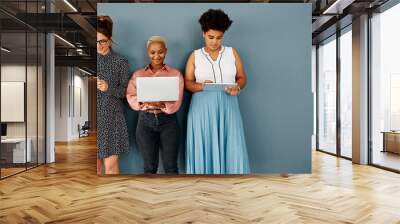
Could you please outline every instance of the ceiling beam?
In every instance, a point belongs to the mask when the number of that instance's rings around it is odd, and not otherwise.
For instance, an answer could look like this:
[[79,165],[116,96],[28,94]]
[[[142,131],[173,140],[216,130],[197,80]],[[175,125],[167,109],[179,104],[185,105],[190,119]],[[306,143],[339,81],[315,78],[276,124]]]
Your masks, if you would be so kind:
[[58,66],[72,66],[87,67],[94,71],[96,71],[97,62],[97,58],[89,56],[55,56],[55,65]]
[[96,37],[96,29],[88,22],[86,18],[79,14],[67,14],[67,16],[84,30],[91,38],[95,39]]

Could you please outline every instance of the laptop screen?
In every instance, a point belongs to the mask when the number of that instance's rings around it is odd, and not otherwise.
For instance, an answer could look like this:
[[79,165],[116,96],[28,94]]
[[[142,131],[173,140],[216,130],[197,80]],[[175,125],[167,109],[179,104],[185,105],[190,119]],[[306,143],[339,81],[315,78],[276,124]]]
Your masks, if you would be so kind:
[[137,97],[138,102],[147,102],[168,101],[175,101],[179,99],[179,77],[174,77],[160,76],[158,77],[139,77],[136,79]]

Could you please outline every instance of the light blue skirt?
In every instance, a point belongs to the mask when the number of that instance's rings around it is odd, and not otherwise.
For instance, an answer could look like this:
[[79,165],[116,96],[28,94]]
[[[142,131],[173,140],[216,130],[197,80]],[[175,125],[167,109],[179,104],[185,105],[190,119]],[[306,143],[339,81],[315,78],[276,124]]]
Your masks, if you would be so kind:
[[186,155],[186,174],[246,174],[250,172],[246,145],[241,115],[237,96],[231,96],[223,91],[201,91],[193,94],[189,110],[187,122]]

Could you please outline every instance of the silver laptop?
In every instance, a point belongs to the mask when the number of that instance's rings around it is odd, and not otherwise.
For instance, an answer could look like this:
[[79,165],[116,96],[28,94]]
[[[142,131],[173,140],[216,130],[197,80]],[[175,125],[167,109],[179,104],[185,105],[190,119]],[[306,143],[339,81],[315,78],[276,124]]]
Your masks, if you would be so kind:
[[179,99],[179,77],[137,77],[136,81],[137,95],[137,102],[148,102],[169,101],[175,101]]

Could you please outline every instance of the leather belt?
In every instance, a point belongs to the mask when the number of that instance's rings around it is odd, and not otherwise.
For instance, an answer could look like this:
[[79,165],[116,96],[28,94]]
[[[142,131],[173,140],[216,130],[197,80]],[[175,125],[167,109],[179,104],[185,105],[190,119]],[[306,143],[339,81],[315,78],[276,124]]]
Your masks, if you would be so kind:
[[144,112],[149,113],[155,114],[159,114],[164,113],[161,109],[146,109],[148,110],[144,110]]

